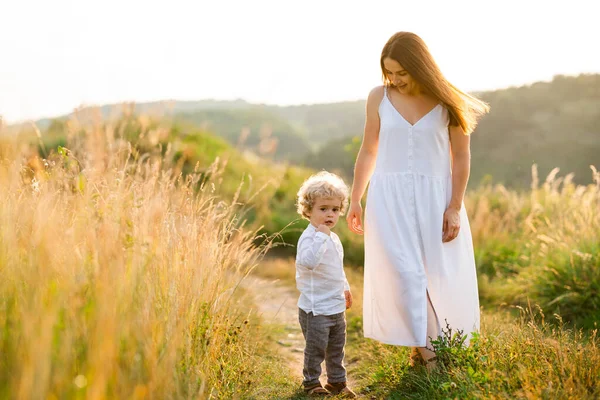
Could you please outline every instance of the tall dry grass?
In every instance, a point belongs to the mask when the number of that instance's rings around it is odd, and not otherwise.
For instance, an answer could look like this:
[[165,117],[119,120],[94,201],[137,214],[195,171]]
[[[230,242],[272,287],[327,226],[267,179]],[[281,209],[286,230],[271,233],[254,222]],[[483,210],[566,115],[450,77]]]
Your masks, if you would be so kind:
[[595,327],[600,317],[600,175],[595,167],[591,166],[595,184],[583,186],[572,184],[572,175],[558,177],[558,169],[552,171],[540,186],[535,166],[533,166],[531,192],[511,191],[500,185],[482,187],[470,192],[466,200],[466,207],[470,212],[471,224],[480,280],[480,291],[483,297],[492,303],[504,303],[525,305],[529,302],[540,305],[547,314],[559,314],[567,321],[586,327]]
[[[253,246],[254,232],[244,230],[238,216],[240,211],[235,198],[225,202],[215,196],[212,182],[202,183],[200,171],[183,178],[162,154],[163,148],[141,155],[108,126],[98,123],[80,126],[75,119],[70,126],[68,146],[42,160],[21,143],[5,138],[0,146],[0,346],[0,398],[44,399],[51,398],[230,398],[239,395],[250,382],[252,371],[247,360],[254,350],[244,297],[236,287],[265,250]],[[219,164],[212,165],[211,175],[218,175]],[[148,137],[161,133],[147,132]]]

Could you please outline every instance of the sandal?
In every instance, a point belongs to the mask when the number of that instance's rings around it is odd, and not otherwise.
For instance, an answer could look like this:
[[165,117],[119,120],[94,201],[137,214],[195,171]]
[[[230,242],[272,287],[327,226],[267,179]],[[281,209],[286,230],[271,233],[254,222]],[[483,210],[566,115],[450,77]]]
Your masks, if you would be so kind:
[[434,356],[424,361],[425,365],[428,372],[432,372],[433,370],[437,369],[437,358],[438,357]]
[[330,392],[323,388],[321,384],[320,383],[318,384],[310,387],[306,387],[305,386],[304,391],[308,396],[313,397],[321,397],[330,395]]

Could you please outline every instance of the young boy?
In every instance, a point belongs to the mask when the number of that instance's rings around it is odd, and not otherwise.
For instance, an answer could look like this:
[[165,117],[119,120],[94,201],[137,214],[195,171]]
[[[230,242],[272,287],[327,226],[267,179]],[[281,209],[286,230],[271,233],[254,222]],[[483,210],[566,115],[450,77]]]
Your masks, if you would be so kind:
[[[305,392],[311,396],[323,396],[340,393],[347,397],[356,398],[355,393],[346,386],[346,370],[343,363],[346,334],[345,310],[352,306],[352,296],[343,267],[343,248],[338,236],[331,231],[338,221],[340,215],[346,210],[348,203],[348,188],[341,178],[334,174],[324,171],[311,176],[304,182],[298,193],[297,204],[298,213],[310,222],[300,238],[297,246],[296,267],[296,282],[300,295],[298,303],[299,311],[299,320],[306,343],[304,352],[303,385]],[[323,388],[319,379],[323,360],[326,362],[327,384]]]

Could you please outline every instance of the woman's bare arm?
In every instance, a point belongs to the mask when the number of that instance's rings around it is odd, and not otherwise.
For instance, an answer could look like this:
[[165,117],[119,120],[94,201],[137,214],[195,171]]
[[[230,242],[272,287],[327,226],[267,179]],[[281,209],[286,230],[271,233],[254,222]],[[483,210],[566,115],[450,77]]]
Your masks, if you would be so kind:
[[460,214],[470,173],[470,136],[464,134],[464,131],[459,127],[450,127],[450,136],[452,160],[452,193],[450,202],[444,214],[442,233],[442,242],[448,242],[456,238],[460,230]]
[[356,161],[354,171],[354,179],[352,187],[350,208],[347,216],[347,220],[350,230],[356,233],[362,234],[362,208],[360,202],[366,190],[367,185],[373,173],[376,161],[379,137],[380,122],[378,109],[384,94],[384,88],[381,86],[373,89],[368,96],[366,107],[366,117],[363,140]]

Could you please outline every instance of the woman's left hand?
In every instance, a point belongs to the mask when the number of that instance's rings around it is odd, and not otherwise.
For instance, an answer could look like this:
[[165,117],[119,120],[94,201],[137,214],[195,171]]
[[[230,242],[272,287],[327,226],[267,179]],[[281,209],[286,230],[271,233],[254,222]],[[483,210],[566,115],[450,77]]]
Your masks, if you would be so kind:
[[444,212],[443,225],[443,235],[442,240],[444,243],[449,242],[456,238],[460,230],[460,211],[455,208],[450,207]]

